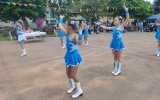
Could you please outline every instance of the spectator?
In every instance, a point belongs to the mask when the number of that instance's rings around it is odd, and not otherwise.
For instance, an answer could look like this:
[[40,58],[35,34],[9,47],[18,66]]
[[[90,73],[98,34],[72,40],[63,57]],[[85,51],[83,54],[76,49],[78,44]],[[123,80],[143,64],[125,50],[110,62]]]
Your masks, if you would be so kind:
[[143,27],[144,29],[143,24],[143,22],[140,22],[139,27],[140,30],[138,31],[143,32]]

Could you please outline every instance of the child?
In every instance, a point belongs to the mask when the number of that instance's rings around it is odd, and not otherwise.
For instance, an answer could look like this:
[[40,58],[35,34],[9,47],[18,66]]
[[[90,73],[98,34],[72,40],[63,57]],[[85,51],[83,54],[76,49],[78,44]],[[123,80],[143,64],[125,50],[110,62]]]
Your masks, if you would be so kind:
[[22,23],[19,19],[17,22],[17,29],[18,41],[20,44],[20,46],[22,50],[22,54],[19,56],[26,56],[27,54],[27,53],[23,45],[23,42],[26,42],[27,40],[25,35],[23,31],[22,32],[23,26],[22,28]]
[[157,38],[158,46],[156,50],[156,54],[159,58],[160,54],[160,17],[159,17],[156,23],[157,27],[157,32],[155,36],[156,40]]
[[64,50],[65,48],[65,38],[63,37],[65,37],[64,33],[60,30],[58,35],[60,39],[61,43],[61,46]]
[[[64,39],[65,35],[64,32],[61,30],[60,29],[58,36],[60,38],[61,44],[61,46],[64,50],[65,48],[65,37]],[[62,24],[63,24],[63,23],[62,22]]]
[[121,72],[121,65],[122,67],[121,58],[121,53],[124,48],[124,44],[123,43],[122,38],[124,27],[128,22],[129,21],[129,17],[128,8],[127,9],[125,5],[122,7],[124,7],[126,14],[126,19],[122,24],[122,17],[119,16],[115,17],[114,21],[114,25],[116,26],[112,27],[108,27],[100,25],[97,23],[96,24],[103,28],[107,30],[113,30],[112,33],[112,40],[110,46],[110,47],[112,50],[113,55],[114,57],[114,61],[113,66],[114,64],[114,71],[113,69],[112,74],[116,76],[120,74]]
[[85,24],[86,22],[85,27],[83,31],[84,37],[84,45],[87,46],[88,46],[88,40],[89,30],[89,26],[86,21]]
[[64,29],[62,25],[62,20],[63,22],[64,15],[61,15],[59,21],[59,27],[66,35],[66,45],[67,51],[65,57],[64,57],[66,65],[66,73],[68,77],[70,86],[67,92],[68,94],[72,93],[72,92],[75,88],[76,90],[75,94],[72,95],[72,98],[76,98],[83,95],[83,89],[82,91],[80,83],[77,77],[78,66],[82,63],[82,59],[79,53],[77,45],[82,45],[82,37],[83,39],[82,35],[83,25],[84,25],[82,22],[82,24],[79,31],[79,35],[76,34],[74,28],[74,22],[72,21],[69,22],[68,25],[67,29]]
[[144,26],[143,28],[143,22],[141,21],[139,26],[140,32],[144,32],[143,31]]

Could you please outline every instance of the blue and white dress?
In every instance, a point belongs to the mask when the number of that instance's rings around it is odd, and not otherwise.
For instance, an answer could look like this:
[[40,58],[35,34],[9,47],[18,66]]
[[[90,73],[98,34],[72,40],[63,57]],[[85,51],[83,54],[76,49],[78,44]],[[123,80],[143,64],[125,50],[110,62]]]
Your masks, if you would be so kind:
[[83,36],[88,36],[89,34],[89,32],[88,28],[84,28],[83,34],[85,35]]
[[112,40],[110,46],[111,49],[114,50],[120,51],[124,49],[124,45],[122,40],[123,32],[124,31],[116,29],[116,27],[114,27],[112,33]]
[[58,36],[60,38],[64,38],[65,36],[64,32],[60,30]]
[[155,36],[155,38],[158,40],[156,41],[160,41],[160,26],[157,26],[157,32]]
[[[63,38],[65,37],[65,33],[61,30],[59,30],[58,37],[62,39]],[[63,25],[64,28],[63,22],[61,22],[59,23]]]
[[143,26],[143,23],[140,23],[139,28],[141,29],[145,28]]
[[18,41],[20,44],[22,41],[26,42],[27,41],[26,37],[24,33],[21,29],[18,28],[19,25],[17,25],[17,29]]
[[66,66],[68,67],[72,67],[70,66],[74,67],[78,67],[78,65],[82,63],[82,59],[79,53],[78,49],[77,45],[78,47],[77,42],[73,41],[72,42],[69,38],[69,36],[67,33],[66,38],[66,43],[67,51],[64,58],[65,60]]

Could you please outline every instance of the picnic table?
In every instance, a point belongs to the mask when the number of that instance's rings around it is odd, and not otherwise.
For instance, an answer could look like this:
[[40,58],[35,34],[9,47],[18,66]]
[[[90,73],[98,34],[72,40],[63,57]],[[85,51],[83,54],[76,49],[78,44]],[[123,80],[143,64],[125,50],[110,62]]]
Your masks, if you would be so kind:
[[[36,32],[32,31],[34,32],[30,32],[24,31],[25,37],[26,35],[27,40],[32,39],[40,39],[42,42],[44,38],[45,35],[46,37],[46,32],[34,31]],[[12,37],[13,37],[10,31],[9,32],[9,36],[11,41],[12,41]]]
[[35,32],[26,33],[25,31],[25,34],[28,40],[29,39],[39,39],[43,40],[43,38],[46,34],[46,32],[35,31]]

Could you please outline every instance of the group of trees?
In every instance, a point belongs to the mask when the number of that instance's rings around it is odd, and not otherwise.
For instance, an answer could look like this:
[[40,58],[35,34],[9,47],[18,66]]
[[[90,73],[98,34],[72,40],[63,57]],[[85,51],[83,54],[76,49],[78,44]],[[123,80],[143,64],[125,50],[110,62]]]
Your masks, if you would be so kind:
[[[131,18],[135,18],[141,20],[143,20],[148,17],[154,14],[154,10],[149,2],[147,2],[143,0],[114,0],[116,1],[109,2],[109,5],[118,7],[122,5],[124,4],[122,3],[125,3],[129,9],[130,16]],[[113,16],[119,15],[124,16],[124,14],[126,14],[121,11],[117,11],[119,10],[115,11],[113,14],[111,10],[110,12],[114,15]]]
[[[25,24],[26,28],[28,27],[28,23],[26,19],[27,18],[33,19],[34,21],[38,18],[41,17],[45,17],[46,9],[46,1],[44,0],[0,0],[0,20],[5,21],[16,21],[21,17]],[[33,6],[35,5],[42,5],[40,6]]]
[[158,0],[154,2],[154,4],[156,7],[154,13],[155,14],[156,14],[160,13],[160,0]]
[[[44,17],[45,17],[46,13],[47,13],[46,8],[46,7],[50,7],[54,14],[59,15],[62,10],[70,9],[81,8],[82,10],[82,17],[87,18],[85,19],[96,20],[100,18],[100,17],[107,16],[113,16],[119,15],[124,16],[125,14],[122,9],[120,10],[119,8],[123,6],[124,2],[128,8],[129,7],[130,16],[133,18],[136,18],[142,20],[154,14],[155,13],[159,13],[160,11],[159,9],[155,9],[155,12],[154,10],[150,3],[143,0],[0,0],[0,20],[5,21],[16,21],[21,15],[21,18],[25,21],[26,21],[26,17],[34,20],[34,22],[37,18]],[[111,7],[107,9],[109,10],[99,10],[99,8],[103,8],[101,7]],[[72,16],[72,14],[71,12],[67,12],[68,17]],[[154,4],[156,5],[160,5],[160,1],[158,1]],[[22,5],[24,4],[30,4],[30,6],[28,5],[29,6]],[[39,6],[32,6],[32,4],[37,5],[41,5]],[[135,7],[139,7],[139,9],[134,9]],[[15,6],[14,2],[17,3]]]
[[[62,8],[61,11],[63,8],[68,9],[73,9],[78,8],[82,9],[82,17],[86,18],[88,20],[94,21],[99,19],[101,17],[107,16],[111,16],[115,17],[117,15],[124,16],[125,18],[125,14],[122,7],[125,2],[126,5],[129,9],[130,14],[131,18],[135,18],[141,20],[143,20],[148,17],[154,14],[154,9],[153,9],[151,4],[150,3],[143,0],[74,0],[74,3],[73,0],[59,0],[65,2],[59,2],[59,4],[52,2],[49,3],[51,8],[55,8],[60,7]],[[67,15],[72,16],[72,14],[71,12],[67,12]],[[60,9],[58,13],[56,11],[56,14],[60,13]],[[57,0],[52,0],[55,1]],[[107,8],[108,7],[110,8]]]

